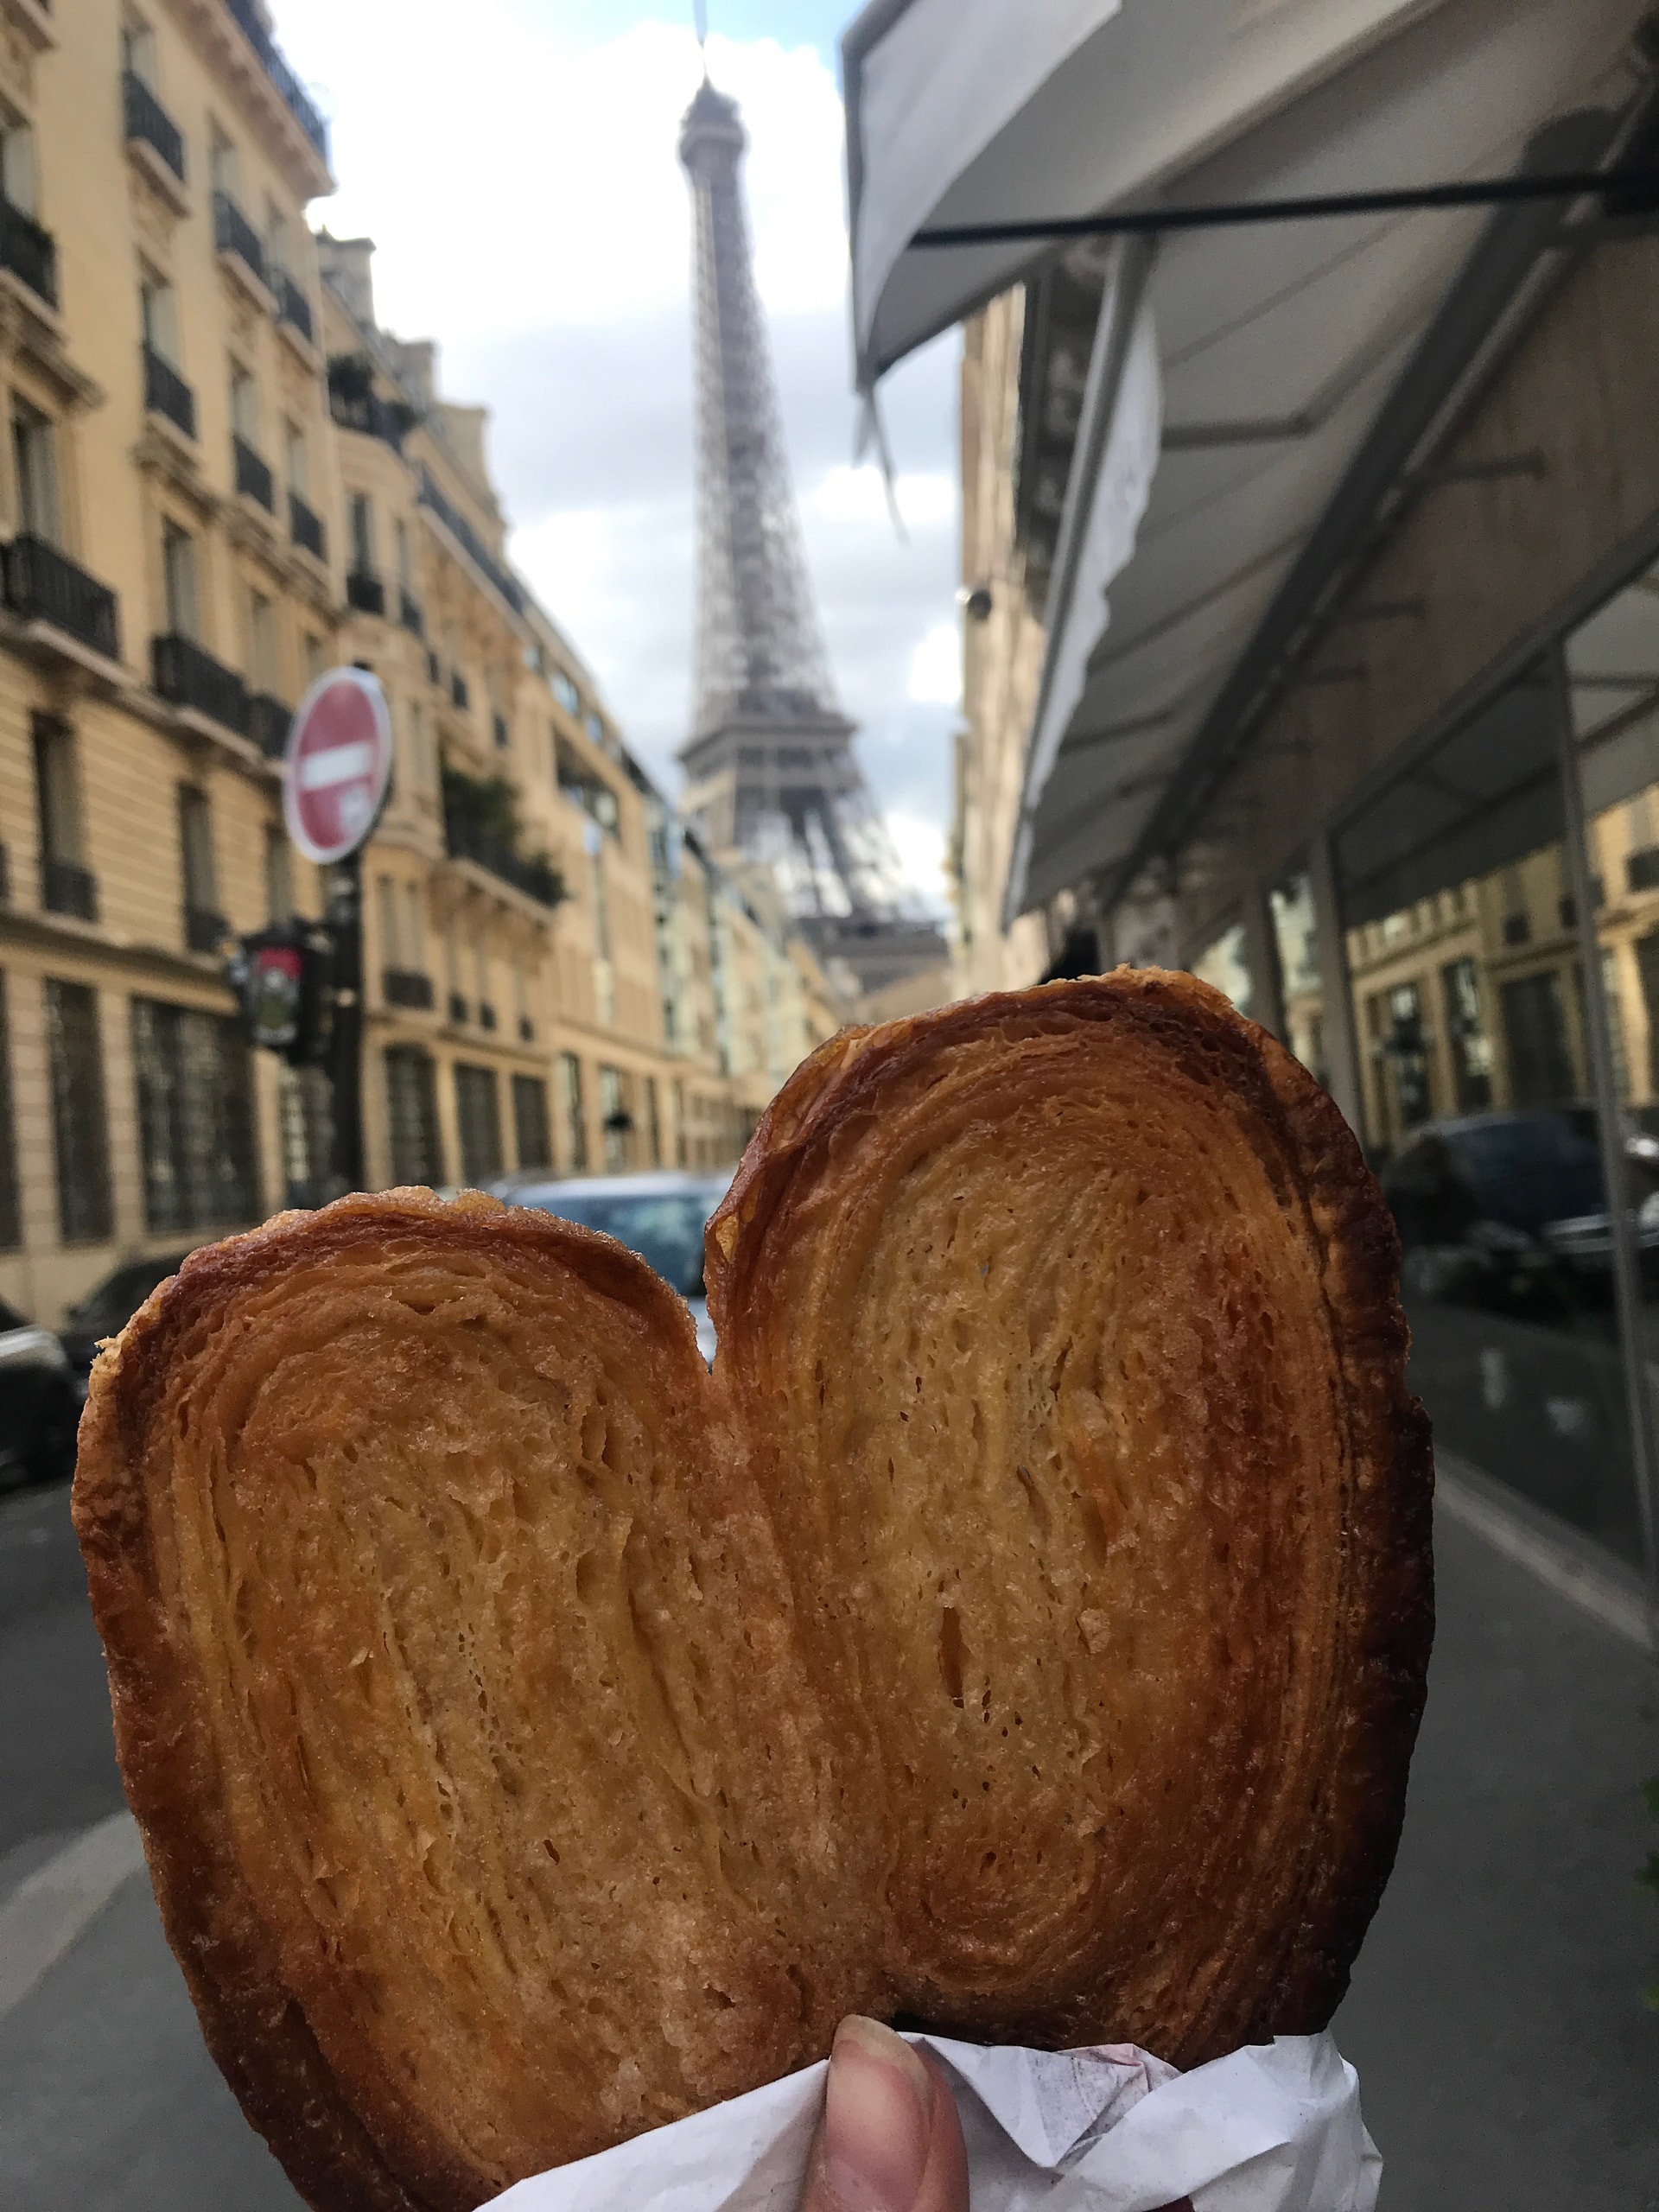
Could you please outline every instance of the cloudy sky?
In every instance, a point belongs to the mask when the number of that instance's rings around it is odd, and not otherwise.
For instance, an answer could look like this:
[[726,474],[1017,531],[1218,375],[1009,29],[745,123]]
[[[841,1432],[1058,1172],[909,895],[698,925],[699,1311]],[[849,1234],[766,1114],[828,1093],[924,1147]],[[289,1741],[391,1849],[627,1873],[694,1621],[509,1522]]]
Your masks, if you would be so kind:
[[[671,791],[690,702],[694,549],[689,194],[675,152],[677,122],[699,79],[689,0],[466,0],[467,38],[456,40],[454,0],[400,0],[392,36],[385,0],[276,0],[278,35],[332,120],[339,195],[313,211],[336,232],[374,238],[378,319],[401,335],[438,339],[446,391],[492,408],[494,467],[514,529],[512,556],[589,662],[632,744]],[[909,542],[896,538],[874,470],[853,466],[837,37],[853,0],[711,0],[710,73],[741,101],[752,138],[747,178],[760,285],[767,312],[810,565],[845,708],[862,724],[861,756],[913,882],[937,905],[957,695],[956,337],[946,337],[888,380],[885,400]]]

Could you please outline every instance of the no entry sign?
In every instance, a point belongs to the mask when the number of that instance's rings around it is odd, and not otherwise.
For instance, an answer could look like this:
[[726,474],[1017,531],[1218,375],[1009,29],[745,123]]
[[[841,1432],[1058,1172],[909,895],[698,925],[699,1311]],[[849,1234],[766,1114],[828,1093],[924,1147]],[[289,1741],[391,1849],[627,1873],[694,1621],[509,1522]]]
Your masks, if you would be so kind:
[[367,838],[385,798],[392,764],[392,732],[385,697],[378,679],[366,671],[343,667],[327,672],[312,685],[295,713],[287,744],[284,814],[289,834],[299,850],[315,863],[334,863],[349,857]]

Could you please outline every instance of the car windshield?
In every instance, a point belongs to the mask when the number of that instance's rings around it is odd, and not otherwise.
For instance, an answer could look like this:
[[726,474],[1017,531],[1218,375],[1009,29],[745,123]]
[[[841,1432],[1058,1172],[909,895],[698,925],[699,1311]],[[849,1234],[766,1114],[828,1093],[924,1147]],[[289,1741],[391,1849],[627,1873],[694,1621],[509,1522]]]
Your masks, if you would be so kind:
[[601,1192],[574,1194],[541,1202],[548,1211],[609,1235],[643,1257],[673,1288],[687,1298],[703,1296],[702,1240],[705,1224],[719,1198],[716,1192],[696,1190],[649,1196]]
[[176,1254],[162,1258],[135,1262],[118,1268],[67,1311],[67,1324],[78,1333],[103,1337],[118,1332],[151,1292],[162,1281],[177,1271],[185,1255]]

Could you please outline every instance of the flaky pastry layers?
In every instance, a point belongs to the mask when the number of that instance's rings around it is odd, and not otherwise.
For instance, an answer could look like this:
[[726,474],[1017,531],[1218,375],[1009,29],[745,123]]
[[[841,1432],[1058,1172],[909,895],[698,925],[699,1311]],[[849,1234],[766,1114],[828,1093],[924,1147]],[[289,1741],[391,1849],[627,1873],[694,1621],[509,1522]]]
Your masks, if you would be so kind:
[[1393,1228],[1337,1110],[1281,1048],[1190,977],[1128,972],[965,1005],[833,1039],[784,1087],[709,1231],[709,1284],[721,1351],[709,1376],[679,1300],[614,1243],[541,1215],[404,1191],[289,1217],[194,1256],[99,1357],[82,1434],[74,1508],[110,1671],[121,1762],[166,1923],[218,2061],[303,2194],[328,2211],[446,2212],[818,2057],[849,2008],[1007,2042],[1136,2041],[1181,2064],[1327,2020],[1392,1861],[1431,1630],[1427,1430],[1406,1388]]

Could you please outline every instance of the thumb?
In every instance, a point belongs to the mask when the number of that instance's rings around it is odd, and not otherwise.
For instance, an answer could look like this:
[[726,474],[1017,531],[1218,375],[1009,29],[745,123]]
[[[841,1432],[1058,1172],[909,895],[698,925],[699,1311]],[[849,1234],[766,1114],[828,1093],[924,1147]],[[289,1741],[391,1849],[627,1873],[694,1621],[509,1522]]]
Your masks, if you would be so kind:
[[938,2068],[887,2027],[856,2014],[843,2020],[836,2037],[827,2080],[823,2115],[810,2157],[802,2212],[969,2212],[966,2153],[954,2100]]

